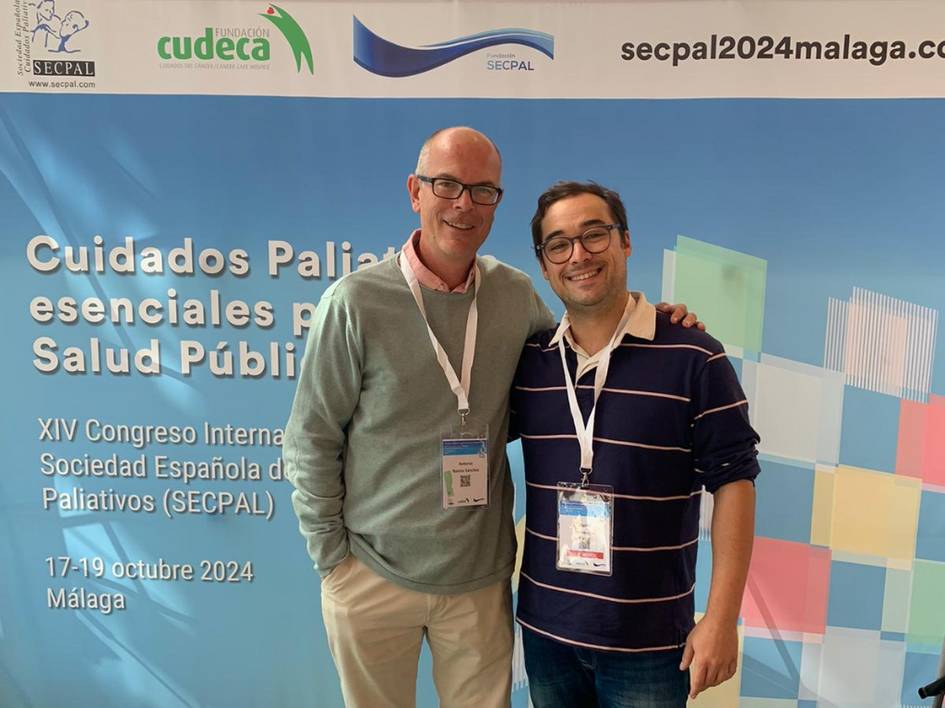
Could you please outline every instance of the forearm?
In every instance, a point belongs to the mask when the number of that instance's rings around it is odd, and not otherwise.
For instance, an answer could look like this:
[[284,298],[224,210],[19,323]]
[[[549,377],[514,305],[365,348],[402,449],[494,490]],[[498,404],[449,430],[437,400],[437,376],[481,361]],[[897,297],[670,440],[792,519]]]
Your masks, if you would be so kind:
[[755,499],[754,485],[747,479],[723,485],[715,492],[712,528],[712,550],[713,566],[710,589],[705,617],[718,621],[733,624],[737,622],[749,566],[753,542]]
[[299,529],[305,539],[308,552],[319,571],[328,570],[342,560],[348,552],[347,540],[342,513],[345,491],[341,458],[343,439],[336,439],[340,432],[334,434],[322,427],[325,423],[295,406],[287,426],[283,449],[285,478],[296,488],[292,494],[292,504],[299,521]]

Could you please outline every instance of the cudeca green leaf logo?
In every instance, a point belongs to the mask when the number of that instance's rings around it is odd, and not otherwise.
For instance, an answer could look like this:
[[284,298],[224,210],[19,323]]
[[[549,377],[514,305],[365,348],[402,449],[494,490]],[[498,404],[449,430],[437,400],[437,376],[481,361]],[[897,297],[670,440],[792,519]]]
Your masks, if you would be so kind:
[[270,5],[266,12],[260,15],[270,21],[283,35],[289,44],[294,54],[298,72],[301,72],[302,58],[306,60],[310,74],[314,74],[312,51],[308,39],[301,27],[291,15],[281,8],[275,5]]
[[[157,55],[166,62],[209,62],[214,61],[252,63],[269,62],[271,54],[270,31],[267,27],[206,27],[201,35],[193,36],[161,36],[157,42]],[[260,14],[279,30],[291,48],[295,60],[297,71],[301,73],[304,60],[310,74],[314,74],[313,54],[307,37],[299,24],[287,11],[271,3],[265,12]]]

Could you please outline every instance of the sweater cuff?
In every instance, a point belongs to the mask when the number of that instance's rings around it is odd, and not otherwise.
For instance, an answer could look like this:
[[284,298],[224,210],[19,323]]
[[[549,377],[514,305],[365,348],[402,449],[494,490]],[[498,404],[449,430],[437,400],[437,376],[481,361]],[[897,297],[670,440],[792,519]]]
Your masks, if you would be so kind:
[[707,474],[704,484],[707,491],[714,494],[720,487],[736,481],[745,480],[754,481],[761,470],[757,460],[757,450],[753,447],[745,451],[735,459]]

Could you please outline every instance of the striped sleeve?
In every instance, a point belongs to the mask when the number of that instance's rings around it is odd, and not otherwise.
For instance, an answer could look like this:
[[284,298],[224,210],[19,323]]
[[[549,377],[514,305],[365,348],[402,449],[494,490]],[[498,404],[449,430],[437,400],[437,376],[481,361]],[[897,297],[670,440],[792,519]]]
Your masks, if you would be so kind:
[[694,464],[707,490],[712,493],[725,484],[744,479],[753,480],[760,471],[755,447],[760,440],[749,420],[747,400],[728,357],[723,354],[708,357],[697,376],[692,392]]

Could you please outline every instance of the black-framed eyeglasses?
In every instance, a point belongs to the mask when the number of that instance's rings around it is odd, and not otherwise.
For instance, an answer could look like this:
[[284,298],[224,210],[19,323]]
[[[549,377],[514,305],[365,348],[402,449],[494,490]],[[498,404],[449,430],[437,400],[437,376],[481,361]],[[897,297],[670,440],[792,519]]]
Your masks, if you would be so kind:
[[604,224],[592,226],[579,235],[573,237],[555,236],[536,246],[535,250],[539,258],[543,255],[550,262],[556,264],[562,264],[568,261],[572,254],[575,241],[580,241],[585,251],[596,254],[605,251],[610,245],[612,230],[621,228],[618,224]]
[[460,198],[463,192],[468,190],[472,201],[477,204],[490,206],[497,204],[503,192],[501,188],[490,185],[480,184],[469,185],[452,179],[444,178],[433,178],[417,174],[417,179],[430,184],[434,195],[442,198],[454,200]]

